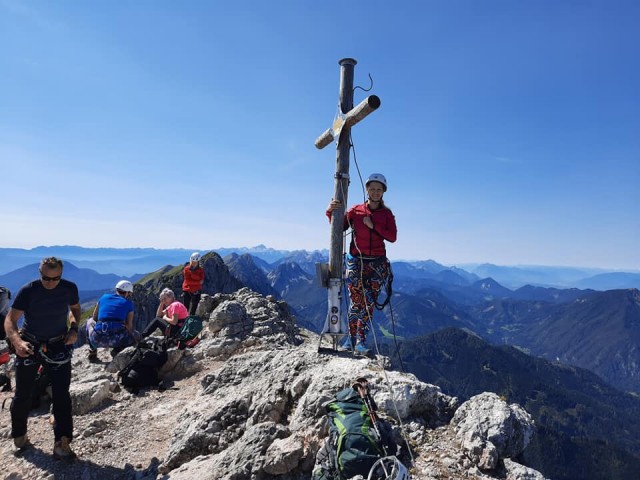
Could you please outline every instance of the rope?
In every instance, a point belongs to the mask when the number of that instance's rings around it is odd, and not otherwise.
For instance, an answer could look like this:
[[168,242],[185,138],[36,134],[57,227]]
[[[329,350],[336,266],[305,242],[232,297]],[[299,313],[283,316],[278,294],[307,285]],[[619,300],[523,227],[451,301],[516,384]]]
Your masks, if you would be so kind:
[[[354,161],[362,189],[363,199],[366,203],[366,191],[365,186],[359,166],[356,153],[355,146],[352,139],[351,130],[349,132],[349,140],[350,148],[353,153]],[[346,204],[345,206],[345,215],[346,213]]]
[[395,348],[396,348],[396,352],[399,362],[400,362],[401,370],[403,373],[407,373],[400,353],[395,329],[395,323],[393,310],[391,302],[389,302],[390,316],[391,318],[393,335]]

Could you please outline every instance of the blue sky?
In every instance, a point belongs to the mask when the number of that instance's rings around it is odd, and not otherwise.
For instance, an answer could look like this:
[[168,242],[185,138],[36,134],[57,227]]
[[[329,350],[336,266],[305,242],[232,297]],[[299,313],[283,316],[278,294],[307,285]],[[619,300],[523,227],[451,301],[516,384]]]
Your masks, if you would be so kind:
[[[3,247],[69,244],[86,246],[214,248],[265,245],[281,249],[328,249],[330,235],[324,212],[333,192],[335,147],[316,150],[313,140],[330,126],[337,109],[340,58],[355,57],[355,84],[368,88],[370,73],[383,106],[352,130],[358,165],[363,175],[380,171],[388,177],[387,204],[394,210],[399,230],[398,241],[387,248],[391,259],[432,259],[450,265],[477,262],[640,269],[640,187],[640,3],[612,1],[283,1],[166,1],[106,2],[0,0],[0,158],[3,174]],[[352,155],[349,204],[362,201],[362,191]],[[356,89],[355,104],[368,94]]]

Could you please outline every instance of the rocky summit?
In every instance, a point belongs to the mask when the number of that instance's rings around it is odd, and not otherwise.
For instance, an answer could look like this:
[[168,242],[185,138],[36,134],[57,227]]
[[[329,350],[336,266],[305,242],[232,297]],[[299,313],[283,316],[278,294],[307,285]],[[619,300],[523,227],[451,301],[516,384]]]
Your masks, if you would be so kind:
[[[318,353],[319,336],[298,328],[286,304],[244,288],[235,292],[204,295],[198,311],[207,321],[200,343],[190,350],[169,349],[169,361],[161,369],[165,389],[143,389],[136,396],[119,386],[116,374],[127,362],[127,349],[112,359],[108,351],[99,350],[99,363],[88,363],[86,346],[76,349],[73,361],[72,393],[75,428],[72,446],[79,457],[71,463],[52,459],[53,437],[48,408],[36,410],[29,420],[29,436],[34,446],[17,456],[13,452],[8,408],[2,410],[2,450],[0,470],[4,479],[128,479],[295,480],[310,479],[317,452],[327,437],[325,405],[337,391],[351,385],[357,377],[367,377],[381,416],[390,422],[399,446],[399,459],[410,468],[412,479],[427,480],[490,479],[543,480],[545,476],[516,462],[534,431],[531,416],[516,404],[509,405],[493,393],[482,393],[460,405],[457,399],[443,394],[437,386],[418,381],[413,375],[389,370],[387,357],[355,358],[347,351]],[[3,399],[12,397],[10,392],[1,393]]]

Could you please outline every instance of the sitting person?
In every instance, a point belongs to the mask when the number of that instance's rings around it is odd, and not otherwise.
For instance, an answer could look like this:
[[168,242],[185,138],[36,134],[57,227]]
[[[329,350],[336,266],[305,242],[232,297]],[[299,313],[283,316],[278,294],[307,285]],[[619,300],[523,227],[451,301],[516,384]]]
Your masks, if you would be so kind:
[[189,315],[187,308],[181,302],[176,301],[174,292],[168,288],[164,288],[159,296],[160,304],[156,313],[156,318],[147,325],[141,335],[143,339],[152,334],[159,327],[167,338],[174,338],[178,333],[184,321]]
[[140,335],[133,328],[134,304],[129,298],[133,292],[133,284],[126,280],[121,280],[116,284],[115,293],[104,294],[98,301],[94,309],[92,316],[87,322],[87,337],[90,349],[89,354],[89,360],[94,362],[97,358],[97,347],[111,347],[113,356],[121,350],[136,343]]

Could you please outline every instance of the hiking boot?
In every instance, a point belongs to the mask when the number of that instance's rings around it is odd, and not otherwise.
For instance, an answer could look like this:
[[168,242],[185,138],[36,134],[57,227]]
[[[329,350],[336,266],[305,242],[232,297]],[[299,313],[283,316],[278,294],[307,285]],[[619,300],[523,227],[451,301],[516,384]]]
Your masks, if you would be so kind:
[[341,347],[349,350],[353,350],[356,340],[354,336],[351,336],[347,335]]
[[22,452],[23,451],[31,445],[31,444],[26,434],[21,436],[13,438],[14,444],[18,452]]
[[53,454],[54,458],[58,459],[62,459],[69,460],[75,458],[76,454],[72,451],[69,444],[71,440],[67,437],[62,436],[59,440],[55,441],[54,445]]
[[89,362],[93,363],[97,361],[98,360],[97,351],[98,350],[94,350],[90,349],[87,357],[89,361]]
[[365,356],[369,354],[369,350],[366,346],[365,342],[362,340],[358,340],[355,346],[354,351],[356,355],[363,355]]

